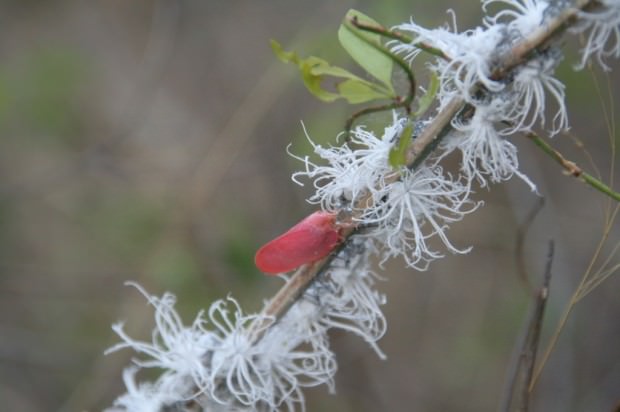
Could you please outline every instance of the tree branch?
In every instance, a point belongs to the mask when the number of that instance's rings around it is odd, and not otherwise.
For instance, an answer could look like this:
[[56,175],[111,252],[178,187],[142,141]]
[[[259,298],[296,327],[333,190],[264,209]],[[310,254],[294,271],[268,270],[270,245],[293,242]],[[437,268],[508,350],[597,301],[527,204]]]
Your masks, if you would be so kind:
[[[531,35],[515,45],[499,62],[493,76],[494,80],[499,80],[509,75],[510,71],[527,60],[537,48],[545,45],[555,36],[566,29],[575,19],[578,11],[592,6],[598,2],[594,0],[577,0],[574,7],[569,7],[554,18],[549,20],[547,24],[535,31]],[[407,167],[412,168],[419,166],[451,129],[450,123],[454,117],[460,114],[470,116],[473,112],[473,107],[466,105],[463,99],[455,96],[444,108],[411,144],[407,152]],[[319,273],[326,271],[329,267],[332,258],[326,258],[314,264],[302,268],[292,275],[289,281],[263,310],[262,314],[273,317],[277,320],[283,316],[291,305],[289,303],[284,305],[277,302],[293,302],[309,286]],[[343,248],[356,229],[349,223],[342,226],[343,234]],[[358,200],[358,205],[364,205],[368,203],[369,197]],[[395,182],[401,175],[396,172],[391,177]],[[257,330],[253,324],[249,330]]]

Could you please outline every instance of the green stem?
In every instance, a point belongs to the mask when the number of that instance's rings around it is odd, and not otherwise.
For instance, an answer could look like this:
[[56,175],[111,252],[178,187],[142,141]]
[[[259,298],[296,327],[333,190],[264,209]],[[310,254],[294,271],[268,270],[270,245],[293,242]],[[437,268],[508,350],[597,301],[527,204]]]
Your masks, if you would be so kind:
[[595,189],[617,201],[620,201],[620,194],[598,179],[585,172],[575,163],[566,159],[563,155],[548,144],[541,138],[533,133],[528,133],[526,136],[530,139],[548,155],[563,167],[571,175],[581,180]]
[[393,103],[365,108],[356,112],[348,118],[345,124],[345,133],[347,140],[348,138],[354,122],[357,118],[373,113],[385,111],[399,108],[404,106],[402,102],[395,102]]
[[405,43],[409,43],[413,46],[432,55],[448,60],[451,60],[442,50],[431,46],[424,42],[418,42],[414,43],[414,39],[401,32],[395,30],[391,30],[379,25],[368,24],[357,21],[351,23],[359,29],[381,35],[385,37]]

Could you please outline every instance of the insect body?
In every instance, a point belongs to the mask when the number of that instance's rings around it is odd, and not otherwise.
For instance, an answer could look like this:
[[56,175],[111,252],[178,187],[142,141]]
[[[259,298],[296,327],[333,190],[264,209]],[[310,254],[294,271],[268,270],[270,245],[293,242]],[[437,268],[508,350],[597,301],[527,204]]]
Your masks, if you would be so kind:
[[290,271],[304,264],[313,262],[326,256],[339,244],[342,239],[338,229],[335,225],[336,214],[320,211],[310,215],[281,235],[260,248],[255,255],[255,264],[263,273],[276,274]]

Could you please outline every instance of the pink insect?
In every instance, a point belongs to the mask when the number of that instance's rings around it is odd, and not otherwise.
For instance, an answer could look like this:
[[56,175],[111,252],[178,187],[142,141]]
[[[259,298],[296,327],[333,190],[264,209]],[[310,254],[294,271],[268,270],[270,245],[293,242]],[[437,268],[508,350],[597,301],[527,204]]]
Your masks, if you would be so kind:
[[320,211],[313,213],[281,235],[264,245],[256,252],[255,263],[259,270],[268,274],[277,274],[290,271],[302,265],[316,261],[328,255],[342,240],[339,230],[336,226],[336,214]]

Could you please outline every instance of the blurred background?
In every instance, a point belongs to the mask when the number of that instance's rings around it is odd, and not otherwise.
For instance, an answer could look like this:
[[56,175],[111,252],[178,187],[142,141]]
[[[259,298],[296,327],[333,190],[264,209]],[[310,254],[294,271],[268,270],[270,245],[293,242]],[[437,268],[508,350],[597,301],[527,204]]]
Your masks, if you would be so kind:
[[[304,201],[311,189],[293,184],[289,175],[302,166],[284,152],[290,142],[294,154],[309,154],[300,121],[317,143],[332,142],[354,109],[343,104],[321,104],[305,90],[295,68],[278,62],[268,46],[271,38],[304,55],[316,54],[355,70],[335,41],[339,22],[349,8],[356,8],[389,26],[414,16],[417,22],[432,27],[452,20],[444,11],[450,7],[456,10],[460,30],[480,23],[479,2],[325,1],[110,0],[105,2],[4,0],[0,1],[0,406],[7,411],[95,411],[108,407],[124,390],[121,374],[133,354],[127,351],[104,356],[102,351],[118,341],[109,325],[124,319],[132,336],[150,340],[153,313],[136,290],[123,285],[126,280],[137,281],[153,294],[174,293],[187,324],[212,301],[232,293],[247,311],[257,311],[282,283],[262,275],[253,266],[254,250],[315,209]],[[469,255],[447,256],[422,273],[406,268],[401,260],[387,264],[379,287],[387,296],[388,333],[379,343],[389,358],[384,362],[359,338],[339,331],[330,335],[339,364],[335,397],[323,387],[306,390],[308,411],[495,411],[503,396],[506,375],[531,299],[519,276],[515,248],[528,214],[540,199],[522,182],[516,179],[476,194],[486,205],[449,231],[455,245],[475,247]],[[543,329],[541,353],[604,234],[605,197],[566,175],[528,141],[517,137],[522,169],[535,181],[546,204],[526,233],[521,261],[533,283],[540,283],[550,238],[556,242],[551,295]],[[620,278],[612,277],[576,305],[533,394],[533,411],[609,411],[620,399]],[[606,75],[599,70],[574,72],[575,48],[567,47],[567,58],[557,74],[565,82],[573,135],[582,139],[583,148],[568,136],[558,136],[552,143],[593,172],[592,161],[608,182],[611,162],[610,137],[603,108],[619,116],[608,95],[618,96],[618,70]],[[604,260],[620,240],[616,224],[599,260]]]

